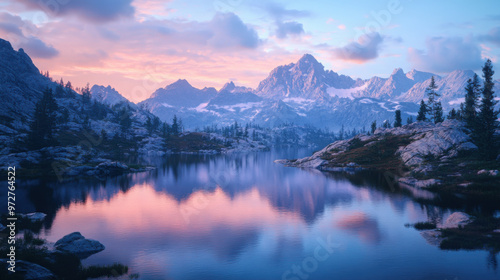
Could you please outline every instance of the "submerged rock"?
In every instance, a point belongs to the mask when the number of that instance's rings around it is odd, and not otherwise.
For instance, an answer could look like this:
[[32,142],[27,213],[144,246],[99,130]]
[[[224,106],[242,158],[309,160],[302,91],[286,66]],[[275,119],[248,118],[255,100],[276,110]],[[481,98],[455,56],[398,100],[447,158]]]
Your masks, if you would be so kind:
[[[15,274],[22,276],[18,279],[33,280],[50,280],[57,279],[53,273],[49,270],[37,264],[21,260],[17,260],[15,270],[16,270]],[[6,265],[8,260],[6,259],[0,259],[0,266],[3,270]]]
[[104,250],[105,246],[99,242],[91,239],[87,239],[78,232],[74,232],[65,236],[57,241],[54,246],[56,250],[68,253],[75,255],[80,259],[84,259],[94,254]]
[[454,212],[448,217],[444,223],[440,226],[439,227],[443,229],[455,228],[462,227],[472,222],[473,218],[469,215],[465,213],[461,212]]

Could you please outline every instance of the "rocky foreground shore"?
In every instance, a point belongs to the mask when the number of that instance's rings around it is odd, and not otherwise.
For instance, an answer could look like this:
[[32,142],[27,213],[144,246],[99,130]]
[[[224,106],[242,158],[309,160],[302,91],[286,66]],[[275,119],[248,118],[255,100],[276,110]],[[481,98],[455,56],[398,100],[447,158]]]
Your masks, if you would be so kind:
[[[7,242],[2,237],[0,240],[3,244],[0,248],[1,253],[10,252],[7,259],[0,259],[0,279],[42,279],[46,280],[55,279],[60,279],[61,273],[65,269],[73,270],[74,279],[81,279],[75,275],[81,270],[81,262],[79,261],[104,250],[105,246],[98,241],[86,238],[78,232],[71,233],[63,237],[54,243],[48,242],[42,239],[36,238],[30,230],[23,230],[23,237],[16,238],[14,243],[16,247],[13,253],[9,251],[12,247],[6,246]],[[44,213],[37,212],[26,214],[18,214],[17,217],[20,225],[28,226],[41,225],[46,216]],[[0,233],[7,231],[7,227],[0,224]],[[6,267],[10,267],[15,273],[9,273]]]
[[488,177],[493,180],[499,180],[500,155],[497,155],[496,160],[485,163],[473,156],[478,148],[472,141],[468,131],[463,122],[455,120],[447,120],[438,124],[427,122],[418,122],[396,128],[379,128],[371,135],[361,134],[347,140],[337,141],[316,152],[312,156],[300,159],[288,160],[277,160],[276,162],[288,166],[304,168],[312,168],[327,171],[353,171],[365,169],[376,169],[391,172],[399,183],[416,187],[428,187],[445,184],[466,187],[474,183],[474,179]]

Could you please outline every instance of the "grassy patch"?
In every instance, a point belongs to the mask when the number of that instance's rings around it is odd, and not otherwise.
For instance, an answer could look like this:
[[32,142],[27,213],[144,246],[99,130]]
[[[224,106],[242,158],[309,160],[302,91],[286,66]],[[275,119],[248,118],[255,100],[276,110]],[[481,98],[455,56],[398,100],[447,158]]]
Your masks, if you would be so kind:
[[365,145],[369,143],[357,139],[353,140],[346,152],[335,155],[326,155],[325,158],[331,161],[332,167],[337,166],[341,166],[351,162],[354,162],[363,167],[373,169],[395,171],[401,169],[402,163],[399,157],[395,155],[398,147],[406,145],[412,142],[408,136],[389,135],[369,145]]

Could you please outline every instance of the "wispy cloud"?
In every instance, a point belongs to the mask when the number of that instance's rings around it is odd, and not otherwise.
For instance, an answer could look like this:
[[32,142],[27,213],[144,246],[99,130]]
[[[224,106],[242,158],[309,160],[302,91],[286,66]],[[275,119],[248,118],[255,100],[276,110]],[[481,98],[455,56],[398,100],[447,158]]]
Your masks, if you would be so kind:
[[298,18],[308,17],[310,16],[310,12],[302,10],[291,9],[287,9],[284,5],[273,2],[265,5],[264,9],[274,18],[275,24],[276,29],[275,30],[276,37],[280,39],[284,39],[290,36],[296,36],[304,34],[305,32],[303,24],[297,21]]
[[132,5],[132,0],[114,0],[110,1],[94,0],[80,0],[58,1],[21,0],[17,2],[24,4],[29,9],[42,11],[51,16],[55,17],[75,15],[85,20],[99,23],[112,21],[124,17],[131,17],[135,14],[135,9]]
[[496,28],[492,28],[488,33],[489,34],[479,36],[479,38],[482,42],[483,41],[495,44],[496,46],[500,47],[500,27],[494,27]]
[[358,41],[352,42],[348,44],[343,47],[333,49],[333,53],[335,58],[352,62],[357,63],[363,63],[375,59],[379,56],[380,49],[384,39],[379,33],[375,32],[375,33],[366,34],[360,37]]
[[37,27],[30,22],[22,19],[18,16],[15,16],[8,13],[0,13],[0,37],[6,38],[8,40],[17,48],[22,48],[32,56],[38,58],[52,58],[58,55],[59,51],[52,46],[44,42],[39,38],[35,36],[33,31],[37,31]]
[[477,43],[472,38],[450,37],[433,37],[427,39],[426,44],[427,50],[420,50],[412,48],[409,48],[408,53],[408,58],[415,68],[427,71],[431,71],[440,73],[444,73],[459,69],[469,69],[474,70],[479,69],[482,63],[481,51]]

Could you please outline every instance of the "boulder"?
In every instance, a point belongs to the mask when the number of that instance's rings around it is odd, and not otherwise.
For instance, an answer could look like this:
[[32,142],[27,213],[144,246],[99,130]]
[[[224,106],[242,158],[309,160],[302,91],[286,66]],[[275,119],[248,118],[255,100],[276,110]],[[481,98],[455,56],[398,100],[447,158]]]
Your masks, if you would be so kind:
[[74,232],[65,236],[57,241],[54,246],[56,250],[68,253],[75,255],[80,259],[84,259],[94,254],[104,250],[105,246],[99,242],[91,239],[87,239],[78,232]]
[[472,222],[473,218],[467,214],[462,212],[453,212],[440,227],[441,228],[443,229],[456,228],[464,226]]
[[[22,279],[31,280],[50,280],[57,279],[55,275],[49,270],[37,264],[21,260],[16,260],[15,275],[22,275]],[[6,268],[7,263],[8,259],[0,259],[0,266],[2,269]]]
[[429,158],[437,159],[444,158],[452,158],[457,156],[459,152],[473,150],[478,148],[472,143],[470,138],[464,130],[463,125],[459,122],[452,120],[446,120],[445,122],[438,124],[434,127],[432,129],[420,131],[415,129],[416,135],[412,138],[417,140],[404,147],[401,147],[398,152],[406,166],[420,166]]

